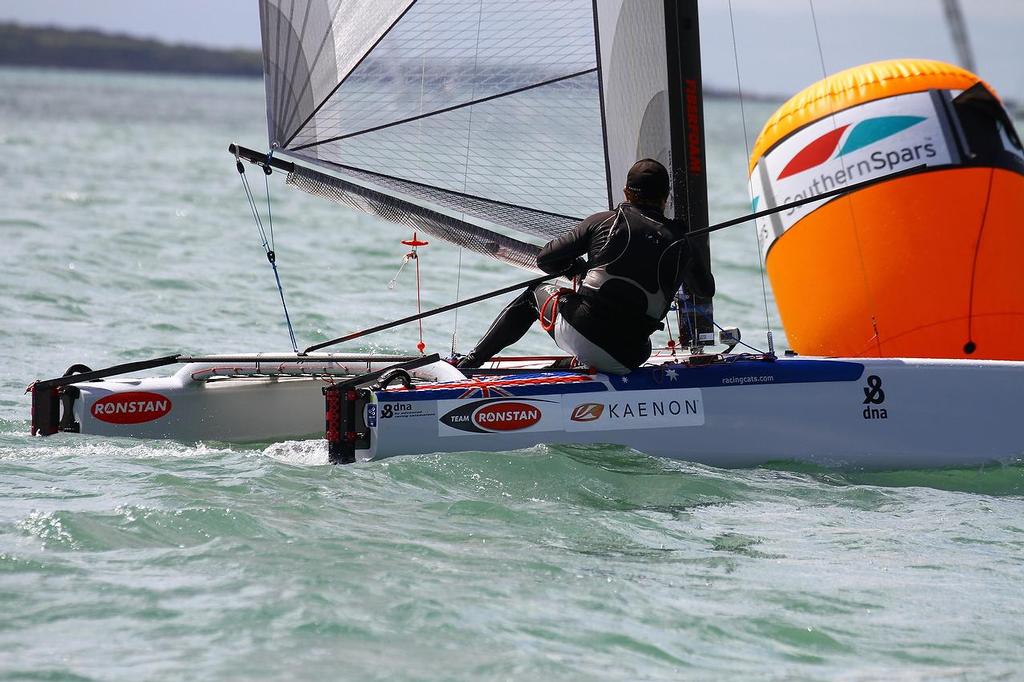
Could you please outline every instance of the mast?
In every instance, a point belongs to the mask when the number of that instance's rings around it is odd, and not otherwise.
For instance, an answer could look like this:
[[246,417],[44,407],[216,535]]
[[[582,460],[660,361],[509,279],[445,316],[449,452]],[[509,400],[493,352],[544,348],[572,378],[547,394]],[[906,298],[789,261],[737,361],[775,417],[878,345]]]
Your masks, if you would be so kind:
[[959,0],[943,0],[943,7],[954,45],[957,52],[960,65],[972,73],[976,72],[974,57]]
[[[689,231],[703,230],[709,223],[699,28],[697,0],[664,0],[668,84],[669,130],[671,155],[670,174],[672,178],[672,202],[674,217],[686,219]],[[681,342],[692,347],[702,346],[707,334],[714,334],[712,298],[692,297],[689,301],[679,300],[679,332]],[[709,235],[704,234],[691,240],[691,244],[710,272],[711,263]]]
[[703,101],[697,0],[664,0],[670,126],[672,197],[675,217],[687,219],[690,231],[703,229],[709,225],[703,117]]

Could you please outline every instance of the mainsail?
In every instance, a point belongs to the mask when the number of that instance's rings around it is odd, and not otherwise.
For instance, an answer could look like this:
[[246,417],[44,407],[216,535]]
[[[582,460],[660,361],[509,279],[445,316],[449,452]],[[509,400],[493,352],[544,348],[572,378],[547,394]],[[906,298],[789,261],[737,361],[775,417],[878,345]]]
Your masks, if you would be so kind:
[[[696,37],[696,0],[260,0],[269,139],[272,152],[286,154],[297,163],[288,181],[295,186],[528,269],[535,265],[536,239],[547,240],[567,231],[581,218],[619,202],[627,168],[640,157],[657,158],[673,171],[673,205],[684,207],[692,230],[707,226],[705,187],[693,174],[703,177],[703,137],[699,125],[688,135],[688,83],[699,99],[699,44]],[[696,78],[687,75],[686,59],[696,60]],[[680,32],[692,28],[692,40]]]

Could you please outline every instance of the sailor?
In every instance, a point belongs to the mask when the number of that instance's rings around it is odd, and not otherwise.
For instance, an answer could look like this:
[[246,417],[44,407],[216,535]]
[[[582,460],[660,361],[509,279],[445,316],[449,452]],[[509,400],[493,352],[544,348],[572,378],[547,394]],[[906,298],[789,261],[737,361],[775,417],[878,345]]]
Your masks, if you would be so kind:
[[582,275],[582,282],[577,293],[547,282],[528,289],[505,308],[472,351],[457,363],[459,368],[477,368],[523,336],[537,318],[559,347],[587,366],[606,373],[625,375],[642,364],[652,355],[651,334],[660,328],[681,283],[691,295],[712,297],[716,288],[709,266],[706,237],[688,238],[685,222],[666,218],[664,212],[669,194],[669,174],[662,164],[652,159],[642,159],[629,168],[624,189],[625,201],[612,210],[593,214],[564,235],[547,243],[537,257],[538,268],[553,275]]

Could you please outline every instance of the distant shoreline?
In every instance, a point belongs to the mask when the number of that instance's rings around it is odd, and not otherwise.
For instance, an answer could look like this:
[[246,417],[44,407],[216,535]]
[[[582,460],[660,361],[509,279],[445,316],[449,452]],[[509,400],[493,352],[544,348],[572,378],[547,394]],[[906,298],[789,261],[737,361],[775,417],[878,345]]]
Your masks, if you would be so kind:
[[[185,44],[170,44],[162,41],[88,29],[66,29],[49,26],[32,26],[0,21],[0,67],[46,68],[147,74],[206,75],[263,78],[262,55],[258,50],[212,48]],[[705,83],[704,97],[711,99],[733,99],[739,97],[735,91],[717,88]],[[745,99],[750,101],[782,102],[786,97],[771,94],[745,93]]]
[[84,70],[153,73],[237,76],[262,78],[262,55],[256,50],[210,48],[192,45],[173,45],[159,41],[87,29],[73,30],[52,27],[30,26],[0,22],[0,66],[62,68]]

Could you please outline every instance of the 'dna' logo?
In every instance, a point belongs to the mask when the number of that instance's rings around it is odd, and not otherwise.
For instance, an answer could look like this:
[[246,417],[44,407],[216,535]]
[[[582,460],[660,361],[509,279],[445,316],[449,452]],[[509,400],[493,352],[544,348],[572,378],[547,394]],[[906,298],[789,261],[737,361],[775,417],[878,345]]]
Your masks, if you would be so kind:
[[[848,124],[839,127],[815,139],[794,155],[778,176],[777,181],[792,176],[820,165],[831,159],[838,148],[837,158],[858,150],[903,131],[925,120],[923,116],[882,116],[863,120],[852,126]],[[847,130],[850,131],[840,149],[839,144]]]

